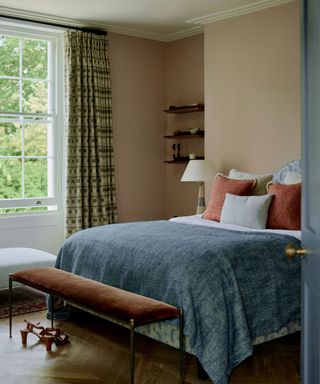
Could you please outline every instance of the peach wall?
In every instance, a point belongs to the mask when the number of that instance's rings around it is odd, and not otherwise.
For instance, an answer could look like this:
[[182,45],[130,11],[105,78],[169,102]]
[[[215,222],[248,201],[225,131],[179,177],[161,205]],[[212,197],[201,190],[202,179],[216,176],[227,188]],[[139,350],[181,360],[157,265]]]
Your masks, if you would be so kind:
[[[166,105],[176,105],[204,101],[204,59],[203,34],[198,35],[168,43],[166,46]],[[187,215],[195,213],[197,201],[198,188],[197,183],[179,182],[187,164],[170,164],[166,166],[166,175],[167,187],[166,191],[167,209],[167,218],[177,215]],[[177,114],[166,114],[167,128],[167,133],[172,134],[175,129],[185,130],[191,127],[200,126],[203,130],[204,122],[204,115],[202,111],[197,113]],[[175,141],[181,143],[181,154],[185,155],[192,152],[198,155],[203,155],[203,140],[192,139]],[[171,147],[174,141],[167,139],[167,159],[172,158],[172,151]]]
[[205,102],[206,106],[205,121],[206,130],[205,149],[206,156],[212,160],[219,171],[226,172],[232,167],[251,172],[267,172],[276,170],[285,163],[300,156],[300,27],[299,0],[280,6],[238,17],[205,25]]
[[[168,43],[164,43],[110,33],[110,46],[116,175],[119,221],[147,220],[167,218],[177,215],[186,215],[195,213],[197,184],[179,182],[186,165],[167,165],[162,161],[172,155],[171,141],[163,139],[164,132],[172,133],[174,129],[184,129],[199,124],[203,127],[204,122],[199,114],[167,115],[162,112],[165,105],[205,101],[205,147],[206,157],[212,160],[219,171],[226,172],[232,167],[254,172],[266,172],[276,170],[284,163],[300,156],[300,64],[299,1],[258,12],[213,23],[205,26],[206,33]],[[184,152],[201,151],[201,143],[182,142]]]
[[160,219],[165,217],[166,187],[166,170],[163,160],[165,156],[165,147],[162,137],[165,131],[165,117],[162,111],[165,101],[165,44],[160,42],[110,33],[109,38],[109,54],[111,69],[114,139],[117,200],[118,206],[118,218],[119,222]]
[[[176,128],[183,129],[199,124],[203,126],[202,116],[195,114],[166,116],[162,111],[165,105],[205,101],[205,147],[206,157],[212,160],[219,171],[226,172],[232,167],[254,172],[266,172],[276,170],[284,163],[300,156],[300,63],[299,0],[287,4],[251,14],[205,25],[205,33],[166,44],[160,42],[109,33],[109,54],[111,65],[116,182],[119,221],[153,220],[195,213],[197,184],[179,182],[186,165],[165,165],[164,158],[171,155],[170,144],[163,139],[164,134]],[[33,246],[55,253],[62,240],[63,228],[61,219],[53,218],[52,222],[38,225],[48,226],[48,231],[42,237],[36,236],[40,227],[27,223],[15,232],[7,221],[2,227],[2,246]],[[192,144],[186,142],[185,152],[201,150],[199,142]],[[50,236],[53,227],[57,237]],[[204,73],[205,77],[205,98],[204,93]],[[37,245],[32,241],[37,238]]]

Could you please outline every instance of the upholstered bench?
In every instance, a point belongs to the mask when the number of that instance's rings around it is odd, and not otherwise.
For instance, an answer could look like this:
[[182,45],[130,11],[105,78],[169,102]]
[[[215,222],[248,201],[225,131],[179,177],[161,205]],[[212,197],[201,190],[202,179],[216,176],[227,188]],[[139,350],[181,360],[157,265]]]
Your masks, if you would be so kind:
[[9,273],[13,273],[27,268],[46,267],[54,267],[56,260],[56,256],[50,253],[43,251],[31,248],[24,248],[0,248],[0,288],[8,287],[8,279]]
[[[53,268],[36,268],[17,272],[9,275],[9,286],[10,290],[9,301],[9,317],[10,337],[12,337],[12,283],[15,281],[64,300],[70,304],[76,307],[106,319],[120,324],[130,329],[130,351],[131,373],[131,384],[134,384],[135,334],[135,328],[144,325],[170,319],[179,318],[180,324],[180,379],[183,384],[183,317],[182,310],[168,304],[130,292],[91,280],[65,271]],[[53,308],[51,305],[51,319],[53,327]]]

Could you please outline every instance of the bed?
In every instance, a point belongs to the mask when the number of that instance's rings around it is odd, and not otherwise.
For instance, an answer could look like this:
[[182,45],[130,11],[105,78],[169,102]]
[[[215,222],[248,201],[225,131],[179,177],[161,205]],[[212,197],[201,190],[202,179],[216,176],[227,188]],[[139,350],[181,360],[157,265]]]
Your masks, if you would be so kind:
[[[210,378],[217,384],[226,384],[233,368],[253,353],[253,345],[297,331],[300,326],[300,259],[289,260],[284,255],[284,249],[288,242],[300,246],[300,230],[255,230],[229,224],[224,224],[202,219],[200,215],[158,221],[107,225],[80,231],[69,238],[59,252],[56,267],[82,276],[166,302],[185,309],[185,321],[186,351],[196,356]],[[178,346],[178,329],[175,320],[160,324],[141,328],[140,332],[155,339],[174,346]],[[274,175],[274,181],[281,182],[288,171],[300,171],[300,161],[295,161],[288,164]]]

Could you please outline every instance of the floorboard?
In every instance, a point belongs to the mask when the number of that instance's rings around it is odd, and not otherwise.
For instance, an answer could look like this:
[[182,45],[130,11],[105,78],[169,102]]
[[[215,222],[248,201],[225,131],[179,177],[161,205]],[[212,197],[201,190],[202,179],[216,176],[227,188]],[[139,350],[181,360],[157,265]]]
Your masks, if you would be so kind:
[[[52,352],[46,352],[44,346],[34,335],[30,335],[26,346],[21,345],[20,329],[24,327],[24,319],[34,322],[41,321],[42,325],[50,326],[49,321],[45,319],[46,312],[38,312],[14,317],[13,338],[8,338],[8,319],[0,319],[0,370],[1,384],[103,384],[129,384],[129,331],[113,324],[91,317],[85,316],[82,321],[55,322],[55,326],[60,326],[70,335],[71,343],[60,347],[53,346]],[[230,378],[230,384],[299,384],[300,349],[299,344],[299,334],[290,336],[257,346],[253,355],[237,367],[233,372]],[[137,334],[136,347],[136,384],[179,384],[179,368],[178,351],[170,347]],[[185,363],[186,384],[210,384],[209,380],[204,381],[197,378],[197,366],[195,358],[187,354]]]

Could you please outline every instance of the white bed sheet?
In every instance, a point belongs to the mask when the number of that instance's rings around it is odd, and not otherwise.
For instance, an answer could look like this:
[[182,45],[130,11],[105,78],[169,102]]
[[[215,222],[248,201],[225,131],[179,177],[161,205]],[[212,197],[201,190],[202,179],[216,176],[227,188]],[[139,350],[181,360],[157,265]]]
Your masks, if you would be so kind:
[[237,225],[229,224],[224,224],[211,220],[202,219],[202,215],[193,215],[189,216],[183,216],[171,218],[170,221],[187,224],[196,225],[201,225],[209,227],[220,228],[240,231],[255,232],[276,233],[285,235],[289,235],[301,240],[301,231],[296,230],[292,230],[260,229],[254,229]]

